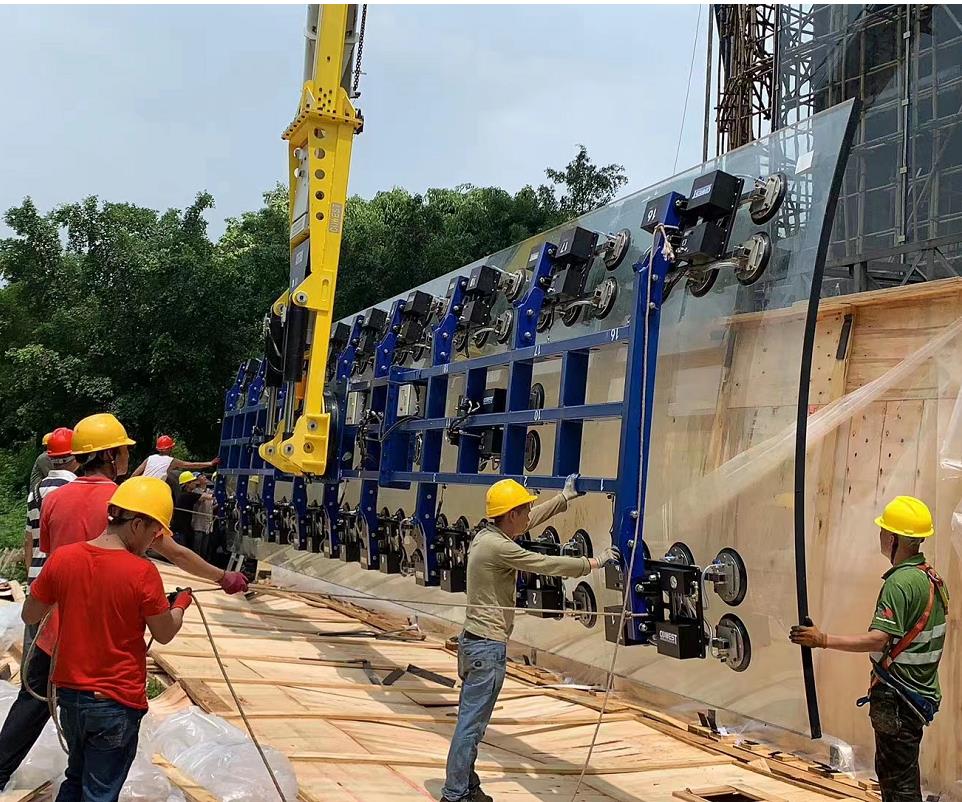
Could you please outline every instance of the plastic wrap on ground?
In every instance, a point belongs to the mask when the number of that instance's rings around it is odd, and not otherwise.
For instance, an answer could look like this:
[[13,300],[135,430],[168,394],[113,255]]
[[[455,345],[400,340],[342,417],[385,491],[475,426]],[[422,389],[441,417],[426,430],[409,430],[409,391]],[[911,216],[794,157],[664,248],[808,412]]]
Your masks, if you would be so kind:
[[33,789],[49,781],[59,786],[67,765],[67,757],[60,744],[55,726],[52,721],[48,721],[36,742],[21,765],[11,777],[10,788],[21,789]]
[[168,802],[173,790],[169,781],[163,771],[152,762],[148,754],[139,750],[132,764],[125,783],[120,795],[120,802]]
[[205,743],[215,743],[224,744],[241,743],[248,738],[245,734],[219,717],[208,715],[195,705],[169,716],[156,726],[152,733],[142,730],[141,737],[141,748],[147,745],[155,752],[163,755],[175,765],[182,754],[196,744]]
[[0,605],[0,654],[6,653],[15,645],[23,641],[24,633],[24,624],[21,617],[22,603],[17,602]]
[[[277,797],[277,792],[255,746],[246,734],[219,717],[207,714],[195,706],[172,715],[159,724],[151,719],[142,734],[140,750],[161,754],[187,776],[226,802],[259,802]],[[298,785],[292,764],[282,753],[270,748],[263,749],[288,801],[297,798]]]

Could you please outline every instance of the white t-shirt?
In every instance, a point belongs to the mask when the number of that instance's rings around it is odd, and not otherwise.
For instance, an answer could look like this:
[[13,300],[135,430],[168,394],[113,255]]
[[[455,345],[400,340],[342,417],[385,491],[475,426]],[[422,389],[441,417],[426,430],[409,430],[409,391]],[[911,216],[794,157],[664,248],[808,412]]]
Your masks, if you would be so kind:
[[166,481],[168,472],[171,464],[174,458],[169,455],[152,454],[147,458],[143,476],[158,478]]

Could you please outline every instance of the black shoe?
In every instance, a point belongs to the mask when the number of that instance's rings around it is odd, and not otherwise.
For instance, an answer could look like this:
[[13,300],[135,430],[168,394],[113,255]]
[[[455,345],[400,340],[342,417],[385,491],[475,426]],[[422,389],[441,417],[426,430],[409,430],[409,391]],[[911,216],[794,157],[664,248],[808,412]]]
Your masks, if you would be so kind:
[[440,802],[494,802],[493,798],[486,794],[479,786],[471,791],[470,791],[468,795],[457,800],[450,800],[445,797],[441,798]]

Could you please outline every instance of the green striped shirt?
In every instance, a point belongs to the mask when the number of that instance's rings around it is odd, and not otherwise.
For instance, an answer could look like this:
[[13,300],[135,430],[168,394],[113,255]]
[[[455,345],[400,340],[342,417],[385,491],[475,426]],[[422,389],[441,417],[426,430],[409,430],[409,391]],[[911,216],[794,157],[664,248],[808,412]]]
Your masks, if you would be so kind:
[[[931,582],[925,573],[916,567],[926,561],[921,553],[895,566],[883,575],[884,583],[880,592],[870,630],[877,630],[893,636],[892,645],[912,628],[923,614],[928,604]],[[938,704],[942,700],[937,670],[944,646],[946,626],[946,610],[940,595],[937,591],[934,604],[925,628],[906,650],[897,656],[889,670],[909,688]],[[877,661],[884,657],[880,652],[871,656]]]

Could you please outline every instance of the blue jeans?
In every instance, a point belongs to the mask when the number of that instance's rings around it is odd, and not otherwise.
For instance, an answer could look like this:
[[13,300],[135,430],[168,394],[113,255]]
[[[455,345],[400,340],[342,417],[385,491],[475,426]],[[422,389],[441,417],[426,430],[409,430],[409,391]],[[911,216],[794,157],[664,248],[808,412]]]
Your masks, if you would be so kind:
[[506,669],[506,644],[500,641],[467,639],[463,635],[459,638],[458,670],[462,683],[460,693],[457,723],[447,758],[446,779],[441,795],[448,800],[460,800],[469,797],[481,783],[474,769],[479,747],[504,681]]
[[67,769],[56,802],[117,802],[136,752],[141,719],[146,711],[131,708],[90,692],[59,688],[60,719],[69,752]]

